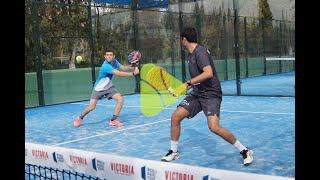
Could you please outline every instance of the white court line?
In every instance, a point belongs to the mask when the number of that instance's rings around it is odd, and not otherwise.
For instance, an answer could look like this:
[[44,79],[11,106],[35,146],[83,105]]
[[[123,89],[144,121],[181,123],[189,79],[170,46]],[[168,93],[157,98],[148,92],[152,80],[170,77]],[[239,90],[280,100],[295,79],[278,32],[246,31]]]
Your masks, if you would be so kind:
[[268,61],[277,60],[281,60],[279,61],[284,60],[286,60],[289,61],[287,60],[291,61],[289,60],[294,61],[295,59],[295,57],[281,57],[283,58],[275,57],[267,57],[266,60]]
[[[164,119],[166,120],[156,121],[156,122],[139,125],[124,129],[117,130],[104,133],[99,133],[95,135],[86,137],[73,140],[69,141],[62,142],[60,143],[54,144],[54,146],[63,145],[61,144],[66,144],[74,142],[77,142],[82,140],[89,139],[96,137],[103,136],[118,132],[129,130],[141,127],[150,125],[155,124],[162,122],[172,120],[170,119]],[[283,113],[265,112],[261,112],[243,111],[225,111],[223,112],[241,113],[249,113],[266,114],[275,114],[294,115],[294,113]],[[140,106],[124,106],[122,107],[135,108],[140,108]],[[114,105],[105,105],[97,104],[100,106],[110,107],[114,107]],[[69,103],[72,104],[76,104],[85,105],[89,105],[86,103]],[[177,109],[175,108],[163,108],[166,109]],[[201,113],[203,113],[202,111]]]
[[[129,105],[125,105],[122,107],[135,108],[140,108],[140,106],[129,106],[131,105],[127,106]],[[113,107],[116,105],[111,105],[98,104],[96,105],[102,106],[109,107]],[[75,104],[88,105],[87,103],[69,103],[71,104]],[[175,108],[171,108],[165,107],[167,108],[162,108],[165,109],[177,109]],[[160,108],[158,107],[147,107],[150,108]]]
[[103,136],[118,132],[129,130],[141,127],[150,125],[155,124],[162,122],[172,120],[170,119],[166,119],[164,120],[158,121],[151,123],[144,124],[135,126],[129,128],[121,129],[113,131],[111,131],[103,133],[99,133],[95,135],[86,137],[73,140],[69,141],[67,141],[55,144],[52,146],[57,146],[59,145],[66,144],[79,141],[87,139],[90,139],[96,137]]
[[[245,113],[260,114],[271,114],[286,115],[296,115],[293,113],[285,113],[269,112],[263,112],[247,111],[235,111],[221,110],[221,112],[239,113]],[[123,107],[132,108],[140,108],[140,106],[125,106],[127,105],[123,106]],[[107,105],[97,104],[100,106],[110,107],[114,107],[114,105]],[[69,103],[72,104],[76,104],[87,105],[89,104],[83,103]],[[167,107],[162,109],[171,109],[173,110],[177,108],[169,108]],[[158,107],[153,107],[156,108]],[[150,108],[149,106],[148,108]]]

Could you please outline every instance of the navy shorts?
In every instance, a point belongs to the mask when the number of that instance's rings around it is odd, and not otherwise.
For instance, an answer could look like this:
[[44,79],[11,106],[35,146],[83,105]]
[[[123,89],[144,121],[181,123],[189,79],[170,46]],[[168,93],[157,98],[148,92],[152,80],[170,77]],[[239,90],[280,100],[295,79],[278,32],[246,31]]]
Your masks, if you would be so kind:
[[98,99],[107,98],[108,100],[113,98],[111,97],[117,93],[119,93],[117,89],[113,86],[111,87],[107,90],[101,91],[97,91],[93,90],[91,95],[91,99]]
[[198,97],[194,95],[190,94],[184,98],[184,100],[177,106],[179,107],[180,106],[184,108],[190,113],[187,118],[192,118],[200,112],[203,111],[206,116],[212,116],[216,114],[219,118],[220,116],[220,107],[222,99],[223,98],[213,97],[208,98]]

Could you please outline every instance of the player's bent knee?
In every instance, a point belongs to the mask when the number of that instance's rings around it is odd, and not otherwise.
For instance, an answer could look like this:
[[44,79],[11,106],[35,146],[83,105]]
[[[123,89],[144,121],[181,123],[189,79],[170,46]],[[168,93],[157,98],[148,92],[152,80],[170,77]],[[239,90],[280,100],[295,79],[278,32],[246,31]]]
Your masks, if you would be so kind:
[[180,123],[181,119],[181,118],[177,113],[173,113],[171,117],[172,124],[173,123]]
[[120,96],[117,101],[118,103],[123,104],[124,100],[125,99],[121,96]]
[[122,103],[123,103],[124,99],[121,94],[115,94],[117,95],[113,98],[117,101],[115,102]]

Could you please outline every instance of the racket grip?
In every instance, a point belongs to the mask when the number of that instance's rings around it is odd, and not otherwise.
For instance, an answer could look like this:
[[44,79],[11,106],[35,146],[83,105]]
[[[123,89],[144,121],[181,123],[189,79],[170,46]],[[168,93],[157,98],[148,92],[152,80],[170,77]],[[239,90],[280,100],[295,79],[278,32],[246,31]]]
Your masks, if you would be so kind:
[[174,93],[174,88],[173,90],[170,86],[168,89],[169,93],[173,95],[174,96],[175,96]]
[[134,69],[133,73],[134,77],[136,74],[134,74],[135,71],[140,69],[139,68],[139,67],[134,65],[134,67],[133,65]]
[[186,93],[186,88],[185,84],[183,84],[181,85],[175,89],[174,88],[173,95],[176,97],[181,96],[181,95]]

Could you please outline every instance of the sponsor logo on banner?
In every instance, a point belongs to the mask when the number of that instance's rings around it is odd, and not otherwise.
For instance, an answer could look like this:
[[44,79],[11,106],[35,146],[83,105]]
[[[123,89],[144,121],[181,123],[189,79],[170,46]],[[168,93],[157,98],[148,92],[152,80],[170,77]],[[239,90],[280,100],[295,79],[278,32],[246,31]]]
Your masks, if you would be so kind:
[[156,178],[157,171],[154,169],[149,168],[145,166],[141,167],[141,178],[144,180],[155,180]]
[[104,171],[104,166],[106,164],[102,161],[95,158],[93,159],[92,160],[92,165],[94,170],[99,171],[97,170]]
[[38,159],[48,160],[49,158],[48,152],[43,150],[36,149],[32,149],[32,156]]
[[69,158],[71,162],[75,165],[86,166],[88,163],[87,159],[84,157],[72,155],[69,155]]
[[129,164],[115,163],[111,162],[110,164],[111,168],[111,171],[115,172],[113,173],[129,176],[134,175],[134,170],[133,166]]
[[29,149],[25,148],[25,156],[29,155],[28,154],[28,150]]
[[192,174],[187,173],[183,172],[169,171],[165,171],[165,180],[194,180],[194,175]]
[[53,157],[53,160],[56,162],[64,162],[64,158],[63,155],[55,152],[52,153]]
[[212,175],[207,175],[203,177],[202,180],[219,180],[221,179],[217,177],[213,177]]

